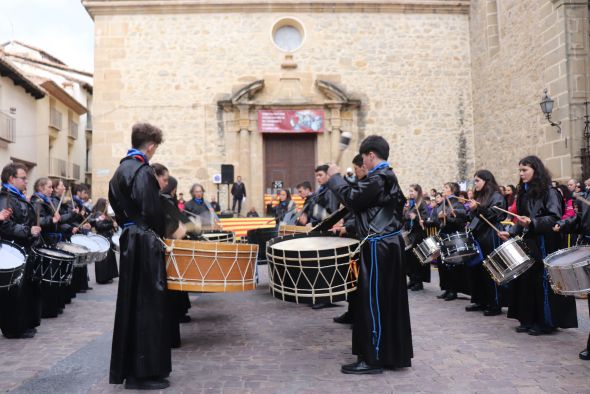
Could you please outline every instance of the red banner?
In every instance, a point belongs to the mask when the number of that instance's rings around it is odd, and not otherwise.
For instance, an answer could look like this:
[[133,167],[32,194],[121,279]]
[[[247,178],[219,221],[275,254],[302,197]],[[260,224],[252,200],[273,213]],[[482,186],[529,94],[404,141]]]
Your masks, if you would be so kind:
[[325,114],[323,110],[258,110],[258,131],[266,133],[320,133],[324,131],[325,123]]

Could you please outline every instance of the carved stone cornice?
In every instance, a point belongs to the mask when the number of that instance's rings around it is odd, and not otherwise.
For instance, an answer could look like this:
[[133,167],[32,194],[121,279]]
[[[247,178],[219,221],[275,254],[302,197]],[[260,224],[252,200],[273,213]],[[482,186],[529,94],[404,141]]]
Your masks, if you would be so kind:
[[205,13],[256,13],[279,12],[298,12],[333,13],[337,12],[354,13],[422,13],[468,14],[471,0],[385,0],[381,1],[367,0],[334,0],[330,1],[318,0],[297,1],[293,0],[222,0],[218,1],[214,0],[82,0],[82,4],[93,18],[98,15],[137,14]]

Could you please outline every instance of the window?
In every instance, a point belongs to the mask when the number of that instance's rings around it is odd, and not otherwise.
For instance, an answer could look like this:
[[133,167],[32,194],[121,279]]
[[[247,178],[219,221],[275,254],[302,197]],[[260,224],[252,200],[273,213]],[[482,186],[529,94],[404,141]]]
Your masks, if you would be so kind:
[[281,50],[287,52],[294,52],[302,46],[304,39],[304,32],[302,24],[297,20],[290,18],[286,18],[278,21],[274,26],[272,32],[272,39],[275,45]]

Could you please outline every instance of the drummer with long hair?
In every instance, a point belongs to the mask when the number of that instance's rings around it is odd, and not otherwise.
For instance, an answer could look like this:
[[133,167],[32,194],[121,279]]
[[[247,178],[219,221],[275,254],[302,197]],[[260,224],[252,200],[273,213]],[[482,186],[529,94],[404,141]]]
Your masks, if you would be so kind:
[[[490,171],[483,169],[476,172],[474,176],[474,198],[468,201],[470,212],[470,223],[469,228],[479,244],[482,257],[490,254],[501,242],[496,231],[485,222],[485,219],[497,229],[501,229],[501,221],[507,216],[503,212],[492,208],[497,207],[506,210],[506,203],[494,176]],[[501,314],[500,292],[495,283],[482,265],[483,259],[477,259],[476,264],[468,267],[471,286],[471,299],[472,305],[465,307],[466,311],[483,311],[485,316],[492,316]]]
[[277,228],[280,224],[291,225],[295,224],[296,218],[296,203],[292,200],[290,191],[287,189],[280,189],[278,193],[279,201],[277,206],[275,210],[275,217]]
[[[99,198],[94,206],[90,215],[89,221],[99,235],[103,236],[111,242],[111,239],[117,227],[117,225],[113,219],[108,213],[108,201],[104,198]],[[97,284],[108,284],[113,282],[113,279],[118,277],[118,271],[114,247],[111,243],[109,250],[105,259],[104,260],[95,262],[95,277]]]
[[543,263],[544,257],[558,249],[560,245],[560,236],[551,230],[563,215],[563,205],[561,196],[557,190],[551,187],[551,176],[539,157],[531,155],[520,160],[519,169],[520,179],[516,203],[517,211],[517,223],[507,232],[499,232],[500,237],[505,241],[511,236],[522,236],[534,260],[534,265],[512,282],[512,298],[509,304],[508,317],[516,319],[521,323],[515,330],[520,333],[527,332],[531,335],[549,334],[559,327],[564,328],[577,327],[576,307],[574,298],[557,295],[552,290]]
[[404,208],[403,214],[404,220],[404,230],[409,231],[408,238],[412,245],[406,245],[405,257],[406,271],[409,278],[408,288],[415,291],[423,290],[423,282],[430,282],[430,264],[422,265],[411,250],[417,245],[424,240],[426,236],[425,225],[425,220],[428,216],[428,212],[427,205],[423,198],[422,187],[418,184],[410,184],[408,191],[408,195],[409,199]]

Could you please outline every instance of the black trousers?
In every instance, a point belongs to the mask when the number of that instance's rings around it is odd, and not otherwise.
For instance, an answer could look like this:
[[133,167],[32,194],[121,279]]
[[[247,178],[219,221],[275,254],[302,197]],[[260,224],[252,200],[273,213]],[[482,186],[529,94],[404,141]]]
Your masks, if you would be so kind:
[[[588,342],[587,340],[587,345],[586,349],[590,349],[590,335],[589,333]],[[590,313],[590,297],[588,297],[588,303],[589,315]]]
[[239,216],[239,213],[240,215],[242,204],[242,198],[238,198],[234,197],[233,200],[232,207],[232,211],[236,212],[236,202],[238,206],[237,212]]

